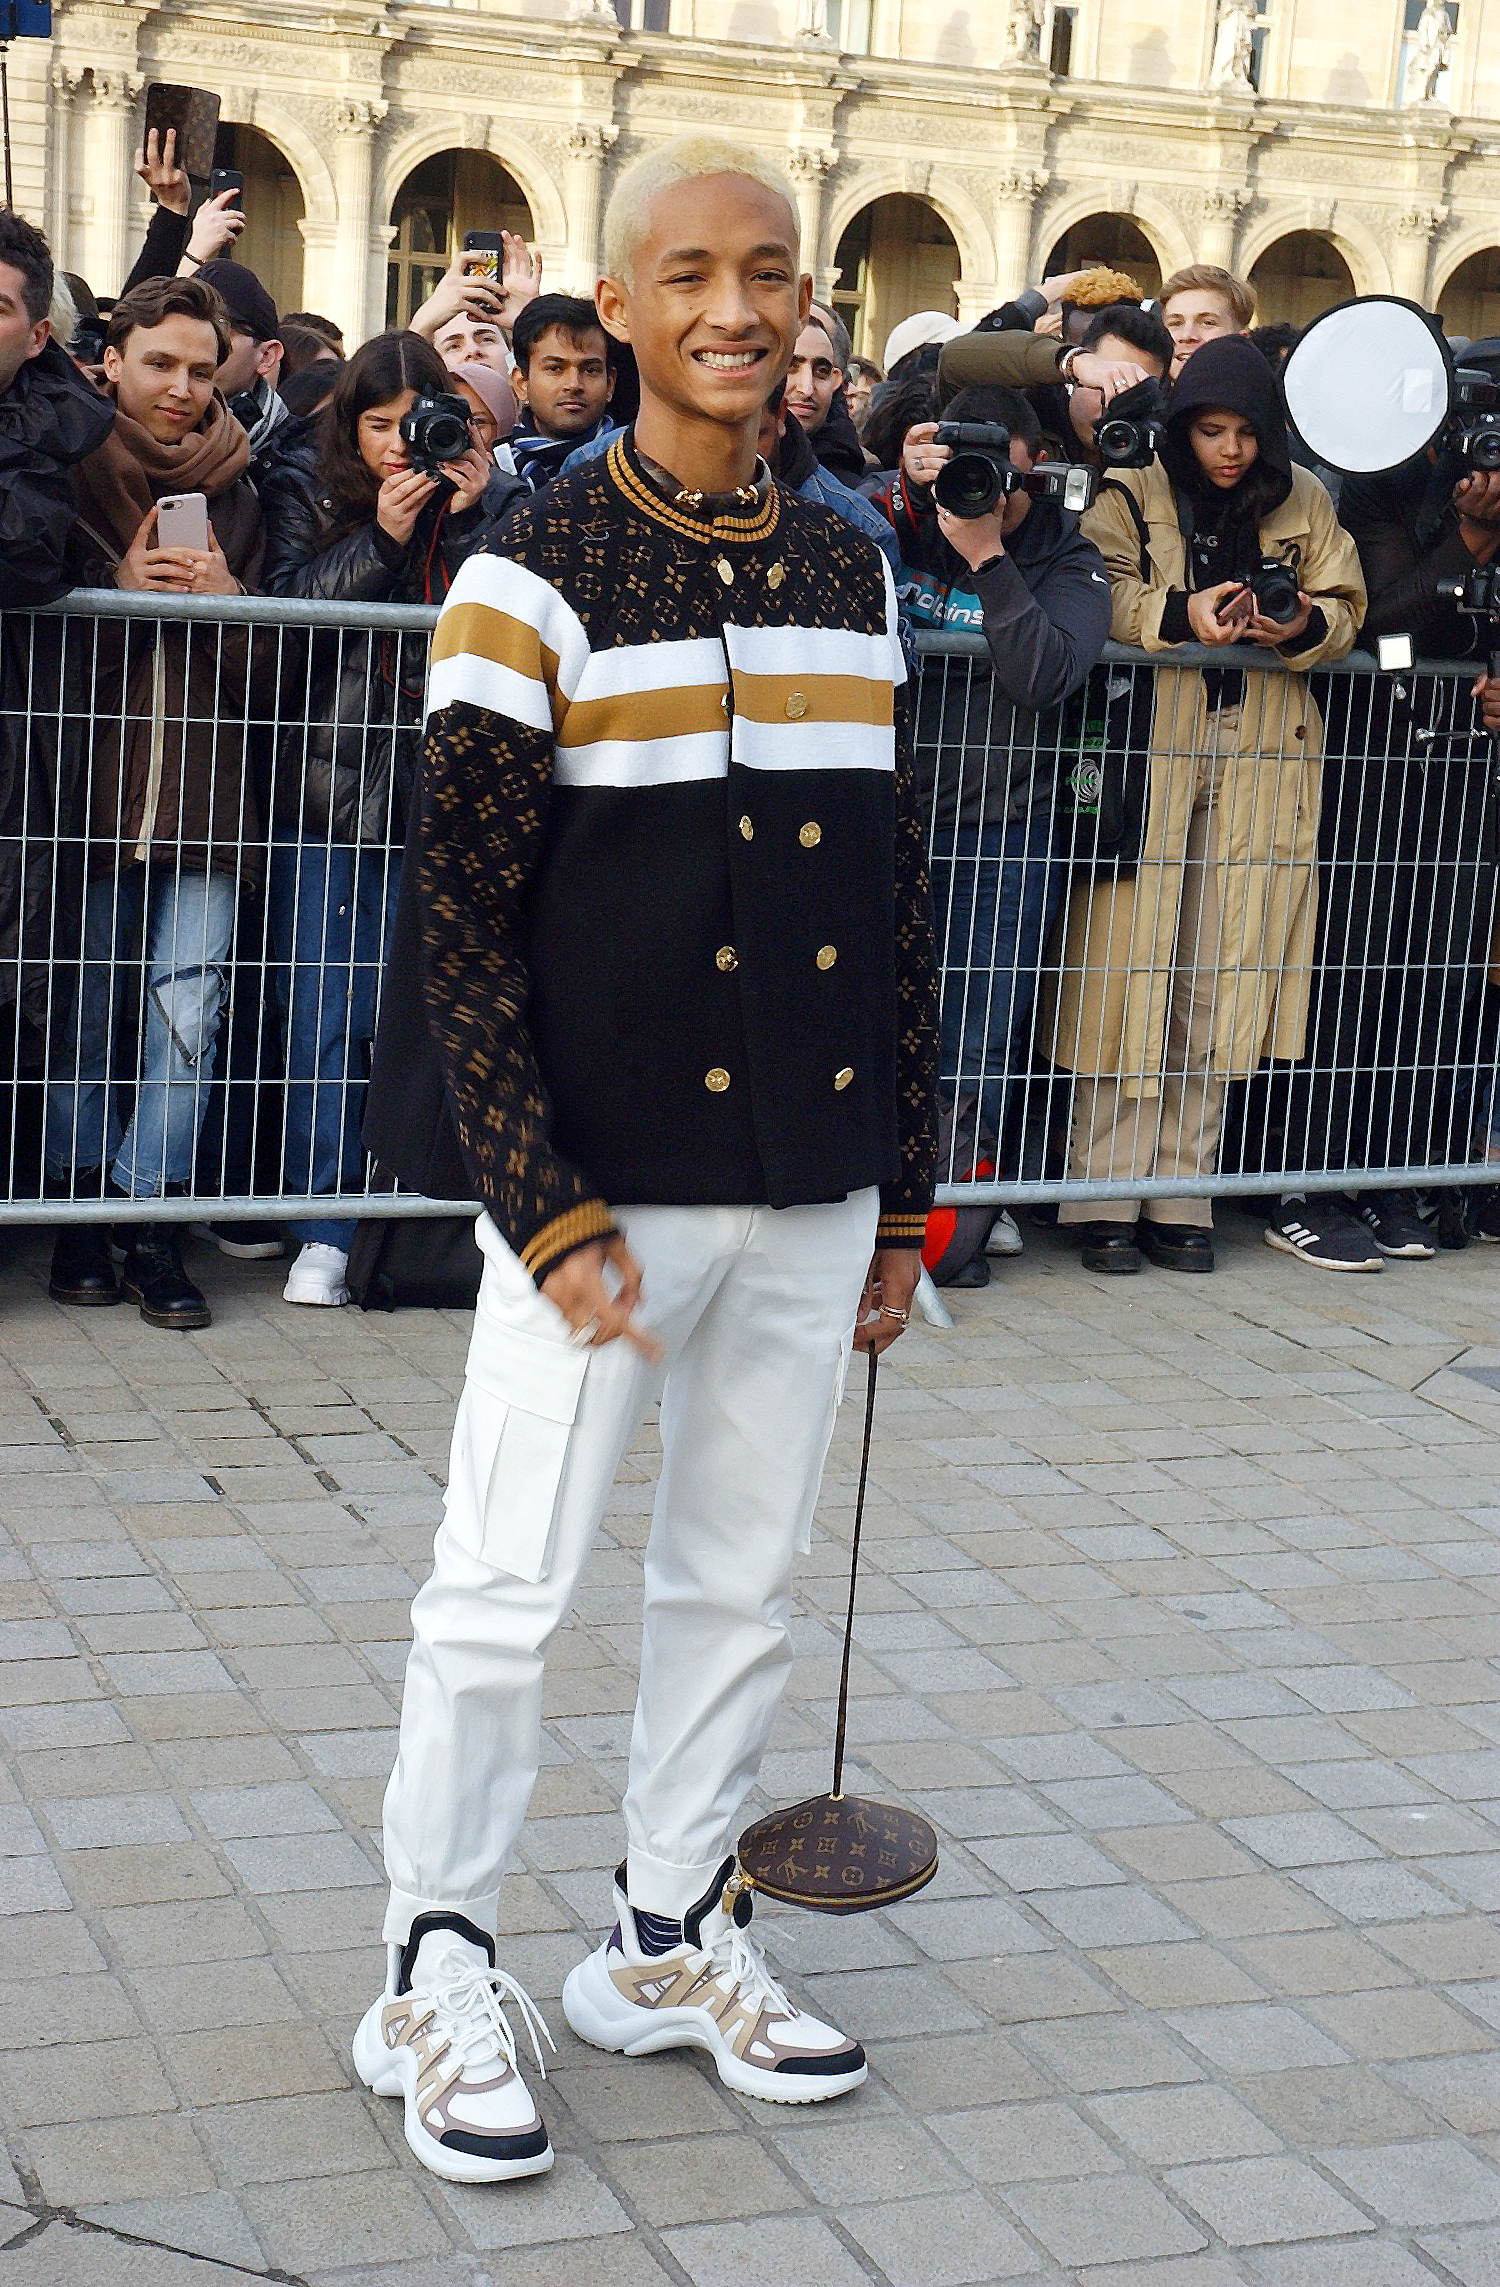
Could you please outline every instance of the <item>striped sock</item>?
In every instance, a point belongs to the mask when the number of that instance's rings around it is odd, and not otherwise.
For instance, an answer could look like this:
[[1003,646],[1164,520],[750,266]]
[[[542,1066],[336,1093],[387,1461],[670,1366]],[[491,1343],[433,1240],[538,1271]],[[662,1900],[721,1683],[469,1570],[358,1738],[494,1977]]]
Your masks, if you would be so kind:
[[643,1953],[652,1957],[664,1955],[685,1943],[681,1920],[650,1913],[635,1907],[633,1914],[638,1941]]

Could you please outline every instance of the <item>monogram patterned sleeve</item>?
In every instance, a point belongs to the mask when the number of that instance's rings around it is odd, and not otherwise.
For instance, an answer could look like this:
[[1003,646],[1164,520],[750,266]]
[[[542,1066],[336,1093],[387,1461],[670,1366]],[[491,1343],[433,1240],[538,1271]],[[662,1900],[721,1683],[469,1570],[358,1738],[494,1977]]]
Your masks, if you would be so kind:
[[425,993],[461,1142],[476,1188],[498,1228],[538,1284],[568,1251],[614,1231],[610,1210],[583,1173],[558,1156],[549,1142],[549,1106],[527,1025],[522,903],[541,856],[551,787],[552,733],[457,699],[429,719],[415,845],[426,951]]
[[924,829],[911,734],[908,682],[902,680],[895,691],[896,757],[895,882],[897,1115],[901,1170],[896,1182],[882,1187],[878,1239],[880,1246],[921,1247],[933,1197],[938,1155],[939,988]]

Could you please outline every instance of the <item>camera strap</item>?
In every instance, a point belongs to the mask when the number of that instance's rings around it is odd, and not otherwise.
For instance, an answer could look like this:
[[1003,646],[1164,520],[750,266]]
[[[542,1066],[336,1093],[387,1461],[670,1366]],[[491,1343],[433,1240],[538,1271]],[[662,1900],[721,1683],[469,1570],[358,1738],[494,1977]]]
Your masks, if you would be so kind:
[[1150,585],[1152,570],[1149,553],[1149,531],[1140,505],[1131,489],[1115,478],[1106,476],[1100,480],[1099,492],[1111,491],[1118,494],[1124,499],[1136,530],[1139,548],[1140,575],[1143,584]]

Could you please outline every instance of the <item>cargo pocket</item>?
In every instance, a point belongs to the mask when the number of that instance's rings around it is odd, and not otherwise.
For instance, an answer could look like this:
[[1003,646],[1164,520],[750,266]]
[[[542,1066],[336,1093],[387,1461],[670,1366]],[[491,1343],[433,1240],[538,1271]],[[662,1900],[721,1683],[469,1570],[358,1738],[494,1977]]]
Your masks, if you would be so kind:
[[812,1526],[838,1410],[843,1399],[853,1352],[853,1328],[842,1338],[826,1419],[820,1440],[815,1447],[815,1466],[811,1469],[803,1516],[800,1521],[794,1544],[797,1554],[806,1555],[811,1549]]
[[545,1578],[563,1472],[589,1358],[588,1351],[491,1322],[484,1327],[482,1357],[471,1352],[457,1420],[446,1510],[448,1528],[462,1547],[496,1570],[534,1584]]

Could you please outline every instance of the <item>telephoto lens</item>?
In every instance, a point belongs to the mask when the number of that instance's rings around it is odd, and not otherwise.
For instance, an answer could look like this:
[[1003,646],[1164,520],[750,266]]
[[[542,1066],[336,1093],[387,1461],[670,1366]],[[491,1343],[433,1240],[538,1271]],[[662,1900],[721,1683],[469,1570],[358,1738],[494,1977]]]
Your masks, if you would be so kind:
[[453,393],[431,391],[421,393],[399,422],[399,433],[408,448],[413,465],[428,474],[436,474],[444,464],[459,460],[471,442],[470,413],[467,401]]
[[972,521],[992,513],[1003,497],[1020,488],[1023,478],[1010,459],[1010,436],[1003,424],[957,422],[938,425],[933,442],[950,447],[951,456],[933,482],[933,496],[938,505],[961,520]]

